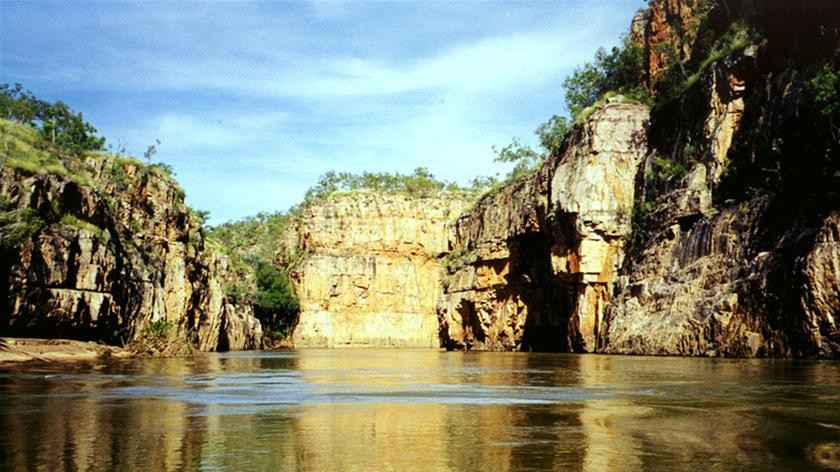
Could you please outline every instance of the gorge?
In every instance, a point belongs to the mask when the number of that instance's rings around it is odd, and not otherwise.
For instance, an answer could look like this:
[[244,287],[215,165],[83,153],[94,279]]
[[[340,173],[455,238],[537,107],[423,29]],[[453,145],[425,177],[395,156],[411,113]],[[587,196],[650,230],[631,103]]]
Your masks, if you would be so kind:
[[[729,1],[722,4],[697,0],[655,0],[632,20],[628,45],[641,53],[641,97],[632,89],[615,89],[579,112],[560,145],[526,176],[497,185],[479,199],[444,189],[418,194],[370,189],[331,192],[307,203],[271,236],[266,262],[287,273],[300,304],[285,333],[296,347],[416,347],[461,350],[538,351],[726,357],[836,357],[840,352],[840,208],[839,107],[832,108],[839,89],[840,11],[834,2]],[[40,149],[34,131],[4,120],[5,152],[0,184],[2,259],[0,266],[0,336],[81,338],[115,344],[141,340],[163,330],[200,351],[260,349],[274,328],[253,298],[233,296],[231,285],[254,285],[252,270],[239,273],[202,226],[201,217],[184,204],[184,194],[162,168],[125,158],[91,154],[77,161]]]

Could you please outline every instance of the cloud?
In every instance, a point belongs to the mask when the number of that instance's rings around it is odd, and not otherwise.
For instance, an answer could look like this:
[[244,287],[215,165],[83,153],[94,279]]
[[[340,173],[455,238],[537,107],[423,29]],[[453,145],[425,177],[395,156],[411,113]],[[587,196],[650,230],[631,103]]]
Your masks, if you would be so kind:
[[[257,96],[278,98],[291,97],[314,99],[349,96],[379,96],[436,89],[472,94],[506,89],[515,86],[525,86],[550,79],[582,61],[584,57],[574,45],[588,33],[579,31],[574,33],[540,33],[489,38],[452,47],[433,55],[401,63],[391,63],[373,58],[342,56],[315,58],[299,57],[273,63],[236,58],[208,58],[186,63],[176,58],[145,58],[145,71],[161,77],[153,83],[178,88],[203,87],[230,90]],[[142,56],[135,53],[134,58]]]
[[232,115],[221,110],[212,113],[200,115],[181,113],[167,113],[154,118],[144,126],[140,134],[160,139],[167,149],[174,151],[201,149],[227,150],[245,147],[251,144],[267,140],[277,128],[288,122],[289,114],[282,112],[269,112],[256,114]]
[[492,163],[491,144],[504,145],[515,135],[533,143],[532,129],[540,122],[562,111],[562,79],[605,41],[614,42],[630,19],[621,17],[644,2],[471,2],[342,2],[315,0],[308,2],[161,3],[147,2],[5,2],[0,20],[0,75],[6,81],[21,81],[46,98],[63,99],[90,119],[107,137],[128,142],[136,155],[156,139],[162,140],[156,158],[174,166],[190,200],[199,208],[212,210],[214,223],[260,211],[288,208],[326,170],[411,172],[417,166],[428,166],[438,177],[465,182],[475,175],[502,172],[505,167]]
[[[332,97],[381,96],[429,90],[453,90],[472,94],[534,84],[554,78],[585,58],[585,52],[574,46],[590,35],[590,29],[569,30],[553,26],[542,31],[485,37],[464,41],[431,51],[418,49],[408,58],[382,58],[378,51],[367,51],[366,55],[348,54],[341,51],[315,51],[311,45],[306,47],[281,41],[273,48],[257,53],[258,47],[246,42],[218,42],[186,45],[164,42],[151,50],[146,43],[134,42],[99,48],[84,67],[53,55],[48,64],[38,57],[19,57],[15,60],[55,81],[69,80],[98,89],[187,90],[207,89],[253,97],[276,98],[328,99]],[[85,51],[72,48],[61,55],[87,55]],[[266,37],[262,42],[275,42],[278,38]]]

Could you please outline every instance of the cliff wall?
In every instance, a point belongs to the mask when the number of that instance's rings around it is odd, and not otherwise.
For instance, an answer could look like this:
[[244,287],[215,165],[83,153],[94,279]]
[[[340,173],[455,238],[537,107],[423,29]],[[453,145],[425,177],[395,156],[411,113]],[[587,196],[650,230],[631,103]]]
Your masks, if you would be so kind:
[[[71,174],[61,168],[55,172],[33,172],[5,165],[0,172],[0,196],[2,200],[2,261],[0,265],[0,330],[4,335],[85,339],[119,343],[144,338],[152,325],[174,329],[184,341],[203,351],[256,348],[261,345],[261,327],[248,308],[227,302],[222,284],[227,261],[204,249],[200,225],[183,201],[183,193],[165,172],[129,159],[93,155],[82,162],[75,157]],[[14,124],[6,124],[3,132],[11,132]]]
[[439,312],[443,345],[455,349],[528,349],[643,354],[726,356],[835,357],[840,351],[837,223],[840,200],[839,117],[816,86],[827,70],[835,70],[840,36],[840,5],[833,3],[731,1],[724,4],[686,0],[658,0],[632,20],[630,39],[643,48],[645,81],[654,99],[649,128],[642,127],[647,111],[606,104],[572,132],[558,156],[552,156],[536,174],[481,201],[475,210],[459,219],[453,242],[455,252]]
[[[699,24],[700,35],[680,35],[680,21],[672,21],[671,43],[688,44],[688,55],[718,60],[681,64],[686,68],[698,67],[698,81],[679,97],[654,109],[648,154],[637,190],[634,242],[622,272],[599,339],[599,350],[612,353],[698,355],[719,356],[836,357],[840,349],[838,278],[840,271],[837,240],[840,178],[836,118],[819,101],[815,83],[821,70],[835,68],[840,40],[840,6],[835,2],[769,2],[735,1],[698,10],[695,2],[653,1],[652,10],[635,26],[649,35],[641,41],[651,43],[650,32],[663,30],[656,18],[674,17],[675,12],[692,12],[685,24]],[[721,40],[703,43],[703,38],[727,31],[718,38],[742,38],[743,45],[721,56]],[[656,165],[665,158],[686,168],[686,175],[666,175]],[[654,59],[648,64],[651,75],[666,73]]]
[[392,193],[353,192],[334,196],[308,208],[302,216],[298,230],[299,248],[305,255],[301,264],[293,273],[301,308],[299,322],[294,332],[293,341],[299,347],[385,346],[398,347],[439,347],[436,308],[442,272],[438,256],[449,251],[449,226],[467,203],[458,197],[412,198]]
[[629,234],[636,173],[644,157],[648,108],[616,98],[594,111],[567,139],[561,152],[551,157],[531,176],[482,199],[473,210],[459,218],[456,224],[445,292],[439,308],[442,342],[447,348],[517,350],[593,351],[613,285],[623,258],[624,238]]

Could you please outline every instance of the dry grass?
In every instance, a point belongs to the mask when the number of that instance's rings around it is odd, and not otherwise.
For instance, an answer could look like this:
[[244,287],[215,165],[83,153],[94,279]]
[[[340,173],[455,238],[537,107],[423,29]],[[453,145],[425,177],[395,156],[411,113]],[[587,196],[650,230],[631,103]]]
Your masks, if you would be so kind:
[[190,340],[190,335],[172,322],[164,321],[157,321],[150,324],[146,329],[143,335],[138,337],[127,344],[125,348],[132,357],[150,358],[155,357],[194,357],[198,351]]

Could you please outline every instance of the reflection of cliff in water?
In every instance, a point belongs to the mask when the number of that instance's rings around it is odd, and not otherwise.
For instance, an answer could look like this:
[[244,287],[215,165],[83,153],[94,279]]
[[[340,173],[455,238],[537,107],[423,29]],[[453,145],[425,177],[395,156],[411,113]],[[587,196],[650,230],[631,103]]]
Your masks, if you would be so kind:
[[26,371],[0,371],[0,454],[3,470],[310,470],[577,470],[581,471],[704,468],[709,470],[770,469],[836,468],[840,438],[840,408],[831,387],[840,381],[840,366],[834,363],[740,362],[700,359],[633,358],[515,353],[340,350],[210,356],[189,360],[153,360],[96,365],[32,366]]

